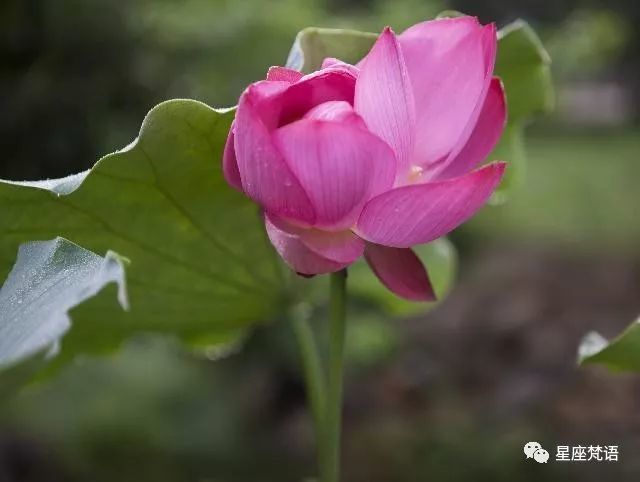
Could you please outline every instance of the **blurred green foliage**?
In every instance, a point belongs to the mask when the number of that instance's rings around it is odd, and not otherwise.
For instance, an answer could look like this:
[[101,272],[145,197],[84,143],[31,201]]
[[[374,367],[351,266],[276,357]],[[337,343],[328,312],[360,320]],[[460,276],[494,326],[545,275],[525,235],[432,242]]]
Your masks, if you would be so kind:
[[605,130],[600,132],[547,133],[539,132],[527,137],[527,177],[521,187],[514,191],[508,203],[484,211],[462,228],[470,236],[483,239],[501,237],[570,246],[572,251],[597,254],[600,250],[637,253],[640,242],[640,220],[637,209],[640,202],[636,182],[640,175],[638,156],[640,149],[640,138],[636,130],[616,131]]
[[610,10],[602,9],[581,9],[573,12],[566,20],[562,28],[552,30],[546,43],[547,48],[555,65],[554,73],[561,79],[587,78],[599,75],[615,66],[622,56],[624,47],[629,40],[631,27],[628,19]]
[[[210,364],[187,358],[171,343],[142,339],[130,344],[116,359],[90,360],[66,371],[51,384],[26,390],[1,412],[2,423],[6,430],[19,427],[22,434],[37,434],[39,442],[55,448],[51,456],[63,463],[62,480],[106,482],[142,480],[160,482],[198,480],[205,474],[232,475],[228,480],[252,480],[261,469],[269,474],[271,451],[259,440],[250,437],[260,430],[257,408],[251,400],[258,396],[268,404],[268,379],[257,385],[253,377],[233,369],[233,364],[223,363],[217,370]],[[255,467],[248,465],[246,461],[251,456]],[[49,480],[55,480],[58,475],[54,472]],[[281,470],[281,474],[286,477],[287,470]],[[33,464],[44,463],[36,459]]]
[[[0,146],[3,153],[0,177],[18,180],[57,177],[87,169],[99,156],[128,144],[148,109],[168,98],[193,98],[218,107],[234,105],[242,89],[250,82],[263,78],[270,65],[283,65],[297,31],[306,26],[347,27],[378,31],[387,23],[401,29],[415,21],[435,15],[442,5],[441,0],[406,0],[337,4],[323,0],[185,0],[133,0],[121,3],[107,0],[4,0],[0,5]],[[38,142],[30,142],[33,132],[39,132]]]

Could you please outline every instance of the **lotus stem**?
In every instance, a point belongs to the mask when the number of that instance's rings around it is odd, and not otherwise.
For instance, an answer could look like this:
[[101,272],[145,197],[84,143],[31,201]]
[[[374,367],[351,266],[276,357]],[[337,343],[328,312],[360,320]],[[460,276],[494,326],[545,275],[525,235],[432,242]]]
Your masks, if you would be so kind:
[[346,283],[347,273],[345,269],[331,275],[330,284],[330,313],[331,317],[329,331],[328,366],[327,391],[322,432],[323,440],[321,466],[321,482],[339,482],[340,472],[341,428],[343,390],[344,351],[346,328]]

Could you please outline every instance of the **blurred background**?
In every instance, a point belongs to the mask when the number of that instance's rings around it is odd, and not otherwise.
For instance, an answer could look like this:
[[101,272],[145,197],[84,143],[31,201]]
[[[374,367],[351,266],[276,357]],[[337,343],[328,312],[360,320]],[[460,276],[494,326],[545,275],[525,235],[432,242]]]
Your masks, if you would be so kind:
[[[130,143],[148,109],[162,100],[178,97],[195,98],[215,106],[233,105],[245,85],[263,76],[270,65],[283,64],[297,31],[308,25],[378,30],[389,23],[398,31],[450,7],[502,25],[522,16],[539,32],[552,57],[557,93],[556,112],[530,126],[527,141],[527,179],[505,205],[489,208],[451,237],[461,253],[458,280],[448,298],[430,312],[402,319],[361,316],[351,329],[345,413],[344,482],[465,481],[636,481],[640,472],[640,380],[638,376],[613,374],[598,368],[576,368],[576,349],[584,333],[594,329],[611,338],[640,314],[640,28],[640,3],[635,0],[386,0],[127,0],[1,0],[0,13],[0,178],[19,180],[62,176],[86,169],[102,155]],[[141,337],[110,358],[83,360],[50,380],[29,387],[0,405],[0,481],[299,482],[314,472],[313,440],[296,350],[288,325],[280,323],[255,332],[241,353],[214,363],[188,356],[170,341]],[[619,445],[619,463],[536,464],[524,460],[522,445],[531,439],[540,442],[554,457],[556,445]]]

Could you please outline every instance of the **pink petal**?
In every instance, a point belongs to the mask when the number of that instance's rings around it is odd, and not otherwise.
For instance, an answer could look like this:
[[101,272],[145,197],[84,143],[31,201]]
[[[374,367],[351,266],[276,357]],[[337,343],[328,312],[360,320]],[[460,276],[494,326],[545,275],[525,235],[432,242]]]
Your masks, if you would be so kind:
[[341,69],[328,69],[314,72],[301,78],[299,82],[291,85],[280,95],[275,106],[279,111],[278,126],[282,126],[300,119],[311,109],[319,104],[330,101],[344,101],[353,104],[356,79],[353,74]]
[[431,179],[434,180],[445,179],[459,176],[473,169],[483,161],[490,153],[500,138],[505,126],[507,116],[505,95],[502,83],[499,78],[493,78],[475,127],[466,143],[457,155],[446,164],[442,165],[442,169],[433,173]]
[[242,183],[237,164],[234,145],[234,124],[232,124],[228,135],[223,154],[223,174],[227,183],[236,189],[242,192]]
[[287,233],[293,236],[297,236],[302,243],[313,252],[322,257],[340,263],[351,263],[358,259],[364,253],[365,242],[351,231],[347,230],[334,232],[305,228],[292,224],[283,219],[268,213],[264,213],[270,223],[279,230]]
[[271,81],[284,81],[290,83],[294,83],[299,81],[303,77],[302,73],[296,70],[290,69],[285,67],[275,66],[271,66],[268,71],[266,80]]
[[254,109],[269,132],[279,127],[300,119],[311,109],[317,105],[330,101],[345,101],[352,104],[355,90],[355,77],[347,72],[336,70],[324,70],[302,77],[297,83],[291,84],[285,81],[262,81],[252,84],[246,91],[251,89]]
[[271,212],[311,224],[315,221],[315,214],[309,198],[298,180],[272,142],[271,136],[257,110],[266,93],[258,91],[255,84],[248,88],[241,97],[235,121],[235,149],[238,168],[244,192],[256,202]]
[[413,301],[435,301],[436,297],[426,270],[418,256],[410,249],[394,248],[368,243],[365,252],[365,258],[372,270],[381,282],[391,291],[402,298]]
[[326,258],[316,253],[310,249],[300,240],[299,236],[292,234],[281,229],[270,221],[269,216],[265,216],[265,224],[268,236],[272,244],[288,266],[297,272],[306,275],[311,275],[328,273],[338,271],[351,263],[340,263]]
[[304,118],[317,120],[354,122],[361,128],[366,129],[366,125],[362,119],[348,102],[342,101],[330,101],[318,105],[305,114]]
[[250,85],[241,96],[239,104],[241,104],[244,97],[251,97],[252,112],[259,117],[267,130],[271,131],[278,127],[282,110],[279,106],[283,95],[292,84],[284,81],[265,81],[256,82]]
[[483,36],[482,40],[483,44],[483,48],[485,55],[485,66],[488,74],[492,74],[494,70],[497,52],[498,40],[496,23],[491,23],[483,27]]
[[391,187],[395,173],[395,159],[391,150],[384,142],[369,132],[362,129],[354,122],[332,122],[304,119],[278,129],[274,134],[274,141],[278,149],[283,155],[294,174],[308,195],[316,214],[315,227],[337,231],[347,229],[354,225],[365,202],[375,195]]
[[317,254],[334,261],[341,263],[352,263],[362,256],[365,246],[365,242],[350,230],[335,232],[324,231],[313,229],[303,231],[300,236],[300,240],[310,249]]
[[332,57],[327,57],[322,61],[321,65],[321,69],[325,69],[336,65],[340,65],[344,63],[344,62],[336,58]]
[[472,130],[475,120],[471,122],[477,105],[482,103],[490,81],[495,53],[495,29],[493,25],[483,27],[471,16],[452,19],[443,19],[420,23],[410,28],[398,37],[412,85],[416,106],[416,125],[417,133],[413,163],[428,168],[429,164],[443,160],[456,145],[465,132]]
[[363,61],[361,71],[356,84],[356,91],[354,104],[356,112],[362,116],[370,130],[388,143],[396,154],[399,172],[405,173],[408,169],[411,155],[414,147],[415,123],[414,101],[410,81],[399,44],[395,35],[391,29],[386,28],[378,39],[370,52]]
[[505,163],[493,163],[463,176],[452,179],[396,188],[374,198],[366,204],[358,221],[356,233],[368,241],[388,246],[404,248],[429,242],[446,234],[470,218],[483,206],[494,191],[502,178],[505,167]]
[[359,68],[353,65],[347,63],[335,58],[329,57],[324,59],[321,65],[321,69],[327,69],[331,68],[338,69],[342,69],[350,73],[356,77],[361,73]]
[[[493,82],[491,75],[493,71],[497,46],[497,36],[496,29],[494,24],[484,26],[481,39],[485,56],[485,69],[486,67],[484,86],[478,101],[460,136],[447,156],[437,161],[422,166],[426,168],[423,174],[424,178],[431,180],[448,178],[454,176],[450,174],[442,175],[442,171],[449,170],[450,166],[457,163],[458,156],[468,143],[476,128],[480,117],[482,113]],[[461,174],[476,166],[477,163],[463,171],[453,169]],[[495,97],[492,101],[499,100]],[[504,96],[504,92],[498,95]],[[501,89],[500,84],[497,88]]]

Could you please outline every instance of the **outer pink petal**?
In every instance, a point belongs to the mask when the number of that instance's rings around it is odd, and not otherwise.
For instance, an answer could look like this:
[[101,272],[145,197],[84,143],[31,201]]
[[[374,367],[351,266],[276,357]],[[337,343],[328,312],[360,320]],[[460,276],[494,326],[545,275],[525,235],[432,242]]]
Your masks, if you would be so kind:
[[365,246],[365,242],[351,231],[348,230],[337,232],[322,231],[314,229],[309,229],[300,234],[300,240],[310,249],[317,254],[334,261],[342,263],[351,263],[361,257],[364,251]]
[[[495,24],[491,24],[483,27],[481,40],[483,48],[485,60],[485,76],[484,85],[480,95],[478,101],[461,134],[451,150],[446,157],[438,161],[429,163],[423,165],[426,169],[424,173],[424,178],[429,180],[451,177],[451,175],[441,176],[440,173],[444,170],[448,170],[450,165],[456,162],[459,155],[468,143],[478,124],[479,119],[483,112],[487,98],[491,89],[497,87],[501,89],[501,85],[493,86],[493,80],[491,76],[494,68],[497,45],[497,34]],[[504,96],[504,93],[499,94]]]
[[418,256],[410,249],[394,248],[368,243],[365,252],[365,257],[369,265],[378,278],[390,291],[403,298],[413,301],[434,301],[436,297],[426,270]]
[[294,83],[299,81],[303,77],[302,73],[296,70],[290,69],[285,67],[275,66],[271,66],[268,71],[266,80],[271,81],[284,81],[290,83]]
[[493,67],[491,43],[487,40],[492,33],[495,41],[495,28],[491,26],[483,27],[473,17],[461,17],[454,19],[442,19],[417,24],[400,35],[399,39],[411,81],[416,105],[417,132],[413,162],[427,168],[432,163],[444,160],[448,153],[453,150],[466,129],[473,129],[474,122],[468,127],[477,105],[483,101]]
[[265,224],[268,236],[276,250],[288,265],[296,272],[307,275],[323,274],[338,271],[351,263],[340,263],[321,256],[310,249],[300,240],[299,236],[280,229],[266,215],[265,220]]
[[474,130],[464,146],[456,156],[447,164],[443,164],[443,169],[438,172],[434,172],[431,178],[433,180],[445,179],[459,176],[473,169],[483,161],[490,153],[500,138],[505,127],[507,115],[505,95],[502,83],[499,78],[493,78]]
[[388,246],[404,248],[419,244],[426,243],[445,235],[470,218],[483,206],[494,191],[502,178],[505,167],[505,163],[493,163],[464,176],[453,179],[395,188],[374,198],[366,204],[358,221],[356,233],[368,241]]
[[356,112],[362,116],[370,130],[388,143],[396,153],[399,175],[404,175],[408,170],[411,155],[414,147],[415,125],[414,99],[408,74],[398,40],[391,29],[386,28],[378,39],[370,52],[364,60],[356,85],[356,91],[354,104]]
[[235,154],[234,139],[234,124],[232,124],[226,142],[223,155],[223,174],[226,180],[231,186],[240,191],[243,191],[242,184],[238,168]]
[[392,151],[384,142],[369,132],[360,128],[356,123],[319,121],[310,119],[304,119],[278,129],[274,134],[274,142],[308,195],[316,214],[315,227],[336,231],[350,228],[354,225],[365,202],[375,195],[390,188],[395,174],[395,159]]
[[324,258],[341,263],[350,263],[355,261],[363,254],[365,242],[351,231],[347,230],[335,232],[326,231],[310,228],[306,228],[295,225],[279,217],[269,213],[265,213],[265,217],[268,218],[269,223],[279,230],[293,236],[296,236],[305,246],[318,255]]
[[281,216],[312,224],[315,220],[315,214],[309,198],[296,177],[272,142],[271,136],[262,118],[259,114],[260,102],[265,99],[255,92],[256,87],[250,86],[241,97],[235,121],[235,150],[238,168],[244,192],[251,198],[266,209]]
[[244,97],[250,97],[253,113],[258,115],[267,130],[271,131],[278,127],[281,114],[281,98],[291,85],[288,81],[269,81],[265,80],[256,82],[250,85],[241,96],[239,104],[241,104]]
[[497,30],[495,23],[491,23],[483,27],[483,36],[482,40],[483,44],[483,48],[485,55],[485,66],[489,74],[492,74],[494,70],[497,52],[498,43]]

